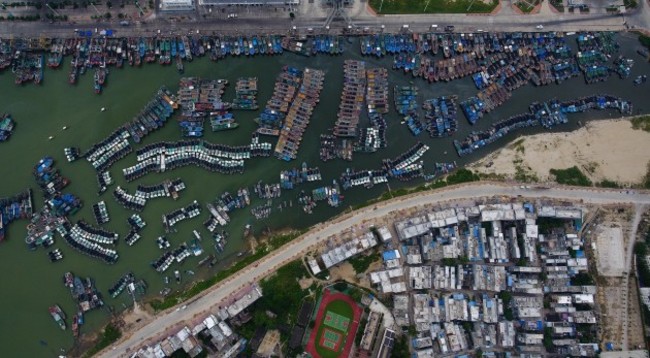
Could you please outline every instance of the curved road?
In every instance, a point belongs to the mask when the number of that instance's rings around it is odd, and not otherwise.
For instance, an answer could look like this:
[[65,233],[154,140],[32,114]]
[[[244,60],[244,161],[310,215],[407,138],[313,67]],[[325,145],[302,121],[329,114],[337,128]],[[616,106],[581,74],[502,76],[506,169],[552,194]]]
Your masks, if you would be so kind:
[[645,191],[605,190],[601,189],[557,187],[546,189],[523,189],[519,186],[496,183],[472,183],[397,198],[358,210],[322,224],[317,225],[305,234],[246,268],[198,296],[180,308],[173,308],[160,313],[133,332],[126,332],[121,340],[104,350],[97,356],[104,357],[125,357],[142,345],[152,343],[164,337],[165,331],[196,319],[215,311],[221,302],[230,298],[244,288],[314,248],[327,237],[338,234],[352,226],[361,224],[365,221],[383,217],[397,211],[433,203],[454,200],[501,196],[513,197],[519,195],[526,198],[550,198],[594,204],[615,204],[619,203],[642,205],[650,204],[650,193]]

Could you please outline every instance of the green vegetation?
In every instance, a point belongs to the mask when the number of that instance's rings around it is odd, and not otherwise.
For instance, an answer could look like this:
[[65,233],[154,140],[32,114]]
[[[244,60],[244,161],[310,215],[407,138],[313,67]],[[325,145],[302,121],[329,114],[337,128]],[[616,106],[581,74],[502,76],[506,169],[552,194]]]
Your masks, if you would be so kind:
[[552,334],[553,330],[551,327],[545,327],[544,329],[543,342],[545,349],[546,347],[547,352],[551,352],[553,348],[552,338]]
[[636,8],[638,5],[637,1],[635,0],[624,0],[624,6],[627,8]]
[[[317,343],[316,346],[316,351],[322,358],[336,358],[340,356],[341,350],[345,347],[344,342],[346,338],[347,331],[344,332],[324,324],[323,320],[317,330],[317,342],[320,342],[320,337],[322,336],[325,329],[332,330],[342,335],[338,348],[338,351],[333,351],[326,348]],[[349,319],[349,323],[351,324],[354,317],[354,312],[352,307],[347,302],[340,300],[336,300],[329,303],[325,308],[325,315],[328,311],[340,315]]]
[[578,274],[572,277],[570,281],[571,281],[571,285],[576,286],[587,286],[594,285],[595,283],[593,278],[590,274],[586,273],[578,273]]
[[116,341],[121,338],[122,334],[120,330],[110,322],[104,329],[100,338],[96,345],[85,353],[84,357],[90,357],[107,347]]
[[164,310],[193,297],[246,267],[256,261],[267,255],[274,250],[291,241],[305,232],[305,230],[291,232],[288,234],[275,236],[270,238],[267,243],[264,243],[259,246],[254,254],[245,257],[230,267],[220,271],[214,276],[202,281],[198,281],[192,286],[186,290],[174,293],[164,298],[163,300],[155,299],[149,302],[152,308],[156,311]]
[[642,33],[638,32],[637,32],[639,36],[638,38],[641,44],[649,49],[650,49],[650,36],[648,36]]
[[530,13],[535,7],[538,3],[538,0],[532,0],[529,2],[525,0],[521,1],[517,1],[516,5],[522,12],[526,13]]
[[[533,173],[531,167],[523,167],[523,160],[518,157],[512,162],[515,168],[515,180],[522,182],[538,182],[539,180],[537,176]],[[519,151],[519,147],[517,147],[516,150]],[[522,154],[523,152],[523,146],[522,148]]]
[[514,315],[513,315],[511,303],[512,299],[512,293],[508,291],[501,291],[498,295],[501,300],[502,300],[504,309],[504,318],[507,320],[511,321],[514,319]]
[[447,185],[461,184],[467,182],[479,181],[481,178],[470,170],[462,168],[457,170],[446,178]]
[[492,0],[489,4],[482,1],[462,0],[379,0],[369,0],[369,4],[377,13],[386,14],[410,14],[433,13],[490,13],[498,4],[498,0]]
[[576,186],[592,186],[592,182],[575,166],[565,169],[551,169],[550,174],[554,175],[558,183],[567,185]]
[[595,185],[599,187],[606,188],[621,188],[621,187],[617,182],[605,179],[605,180],[596,183]]
[[380,259],[380,256],[378,252],[374,252],[368,255],[360,255],[352,258],[347,261],[353,266],[356,273],[359,274],[366,272],[371,264],[376,261]]
[[637,257],[637,263],[639,282],[640,287],[650,287],[650,268],[646,262],[645,258],[648,254],[648,248],[646,244],[642,242],[635,243],[634,250],[635,254]]
[[543,218],[538,218],[537,222],[539,233],[546,235],[550,234],[554,228],[561,228],[565,226],[566,220],[562,219],[542,217]]
[[[633,129],[641,130],[645,131],[650,132],[650,115],[646,115],[644,116],[640,116],[632,118],[631,121]],[[649,36],[648,41],[650,41],[650,37]]]
[[550,0],[550,4],[557,10],[560,12],[564,12],[564,8],[563,1],[561,0]]
[[650,163],[648,163],[647,168],[647,172],[642,184],[643,188],[648,189],[650,189]]
[[268,327],[276,327],[280,323],[286,323],[291,324],[294,322],[303,298],[309,292],[306,290],[302,290],[298,282],[299,279],[307,276],[306,268],[298,259],[282,267],[272,276],[261,282],[260,286],[265,294],[255,305],[255,312],[262,312],[271,311],[276,315],[275,319],[271,319],[265,314],[266,319],[259,321],[255,314],[255,324],[258,325],[265,323]]
[[403,335],[398,338],[395,341],[392,352],[391,353],[391,357],[400,358],[410,358],[411,356],[409,350],[408,342],[407,338]]

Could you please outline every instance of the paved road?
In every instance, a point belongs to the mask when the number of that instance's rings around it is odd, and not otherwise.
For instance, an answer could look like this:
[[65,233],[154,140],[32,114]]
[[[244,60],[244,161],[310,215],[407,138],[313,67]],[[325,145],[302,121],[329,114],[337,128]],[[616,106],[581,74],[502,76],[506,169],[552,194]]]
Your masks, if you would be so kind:
[[628,297],[630,291],[629,280],[633,267],[633,251],[637,238],[637,230],[642,217],[642,215],[646,208],[644,205],[635,204],[635,213],[628,239],[628,246],[626,251],[625,274],[622,287],[624,287],[623,312],[624,315],[623,320],[623,329],[622,350],[627,352],[629,344],[628,340],[629,332],[629,319],[630,315],[629,308],[629,303],[630,299],[637,299],[635,298]]
[[397,198],[350,213],[326,223],[315,226],[311,231],[248,267],[226,281],[205,292],[183,309],[174,308],[160,313],[136,331],[125,334],[124,338],[103,352],[99,357],[126,357],[131,349],[135,349],[149,340],[160,339],[159,335],[168,328],[207,314],[215,309],[217,305],[245,287],[274,271],[279,267],[297,258],[318,245],[329,236],[338,234],[355,225],[360,225],[366,220],[371,220],[393,214],[397,211],[428,204],[445,201],[500,196],[510,197],[519,195],[530,198],[551,198],[597,204],[625,203],[645,205],[650,204],[650,193],[646,192],[579,188],[523,189],[517,186],[495,183],[473,183],[471,184]]
[[[384,15],[378,16],[368,11],[365,2],[356,2],[355,7],[345,10],[356,32],[367,28],[373,31],[399,31],[407,24],[412,31],[431,31],[431,24],[437,24],[440,31],[444,25],[455,25],[457,32],[482,30],[489,31],[535,31],[536,25],[543,25],[545,31],[572,31],[623,30],[630,27],[650,29],[650,7],[645,0],[640,0],[638,9],[625,15],[611,14],[598,10],[585,14],[575,13],[556,13],[551,10],[549,3],[544,1],[542,10],[538,14],[520,15],[513,12],[506,0],[499,12],[489,15],[443,14],[411,15]],[[48,37],[74,37],[74,28],[109,28],[116,29],[117,36],[127,36],[154,35],[160,30],[168,35],[171,30],[176,34],[195,33],[198,29],[202,34],[269,33],[285,34],[295,27],[298,32],[321,31],[339,33],[347,29],[349,24],[340,18],[336,19],[326,31],[324,27],[329,9],[304,1],[296,11],[296,18],[292,21],[286,12],[273,12],[260,7],[248,12],[242,8],[237,8],[240,16],[235,19],[223,19],[224,14],[216,12],[205,18],[197,15],[194,19],[179,21],[177,16],[172,21],[164,16],[160,16],[126,27],[120,27],[116,21],[84,24],[35,22],[0,22],[0,36],[5,37],[43,36]]]

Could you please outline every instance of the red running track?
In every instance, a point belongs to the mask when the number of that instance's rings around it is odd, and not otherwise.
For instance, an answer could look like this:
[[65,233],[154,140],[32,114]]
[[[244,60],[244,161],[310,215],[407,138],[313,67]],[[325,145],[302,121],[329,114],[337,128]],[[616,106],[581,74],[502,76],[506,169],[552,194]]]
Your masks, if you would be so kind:
[[323,295],[316,317],[316,323],[310,335],[306,350],[312,357],[317,358],[321,357],[316,350],[317,334],[320,327],[323,322],[326,307],[331,301],[341,300],[349,304],[353,310],[353,316],[352,321],[348,329],[347,337],[345,339],[345,346],[339,357],[347,358],[349,356],[360,321],[362,310],[351,297],[342,293],[331,293],[327,288]]

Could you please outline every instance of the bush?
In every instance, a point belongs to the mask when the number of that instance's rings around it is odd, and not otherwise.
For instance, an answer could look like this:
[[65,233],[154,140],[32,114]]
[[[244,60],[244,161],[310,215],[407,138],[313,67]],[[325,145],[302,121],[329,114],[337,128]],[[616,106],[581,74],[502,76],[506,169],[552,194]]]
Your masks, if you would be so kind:
[[121,338],[122,334],[120,330],[114,325],[109,323],[104,329],[100,339],[95,346],[86,352],[85,357],[90,357],[107,347],[116,341]]
[[[633,118],[631,120],[632,125],[633,129],[639,129],[645,131],[650,132],[650,115],[645,115],[647,116],[641,116]],[[648,38],[649,40],[650,42],[650,38]]]
[[481,176],[479,176],[468,169],[463,168],[458,170],[447,177],[447,182],[449,185],[458,184],[466,182],[479,181]]
[[576,186],[592,186],[592,182],[575,166],[565,169],[551,169],[550,174],[554,175],[558,183],[561,184]]
[[621,187],[617,182],[605,179],[603,181],[596,183],[596,186],[604,188],[621,188]]
[[368,255],[362,255],[349,259],[348,262],[352,265],[354,269],[357,274],[364,273],[368,269],[371,264],[379,259],[379,253],[374,252]]

